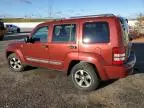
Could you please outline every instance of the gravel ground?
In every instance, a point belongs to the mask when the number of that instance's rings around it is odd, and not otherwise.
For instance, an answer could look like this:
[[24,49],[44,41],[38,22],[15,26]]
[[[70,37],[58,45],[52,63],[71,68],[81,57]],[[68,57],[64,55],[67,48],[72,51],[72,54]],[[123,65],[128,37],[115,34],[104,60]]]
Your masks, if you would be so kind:
[[30,68],[26,71],[19,73],[11,72],[8,68],[6,64],[6,61],[4,57],[4,50],[8,43],[12,42],[10,41],[3,41],[1,42],[0,43],[0,75],[0,108],[143,108],[144,104],[143,102],[144,100],[144,74],[142,73],[137,74],[129,76],[126,78],[121,79],[110,83],[102,82],[99,89],[92,92],[83,92],[76,89],[71,82],[69,77],[67,77],[62,73],[45,69],[34,68]]

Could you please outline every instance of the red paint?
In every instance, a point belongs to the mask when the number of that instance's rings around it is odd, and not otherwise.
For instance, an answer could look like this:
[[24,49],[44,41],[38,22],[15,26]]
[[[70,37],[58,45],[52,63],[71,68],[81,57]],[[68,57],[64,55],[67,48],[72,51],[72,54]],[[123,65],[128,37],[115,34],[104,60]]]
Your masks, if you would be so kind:
[[[14,43],[9,45],[6,51],[7,53],[11,51],[17,54],[21,59],[24,63],[40,67],[45,67],[50,69],[66,71],[68,70],[68,67],[71,62],[71,61],[75,60],[87,62],[94,64],[98,71],[98,73],[102,80],[105,80],[117,78],[121,78],[127,76],[130,69],[132,69],[136,61],[135,56],[131,57],[131,59],[132,60],[126,59],[130,61],[124,61],[126,62],[119,65],[117,65],[113,64],[113,48],[118,47],[128,47],[128,44],[124,43],[122,37],[122,30],[118,17],[114,16],[110,16],[112,17],[103,17],[87,18],[67,19],[66,19],[59,21],[46,22],[39,25],[33,30],[30,36],[31,37],[34,32],[40,27],[47,26],[49,26],[49,30],[48,35],[49,35],[47,43],[39,43],[41,42],[31,43],[20,42]],[[83,25],[86,22],[95,22],[99,21],[107,22],[109,26],[110,36],[110,43],[106,43],[84,44],[82,41],[83,31],[82,33]],[[60,43],[53,43],[52,40],[53,29],[54,25],[58,25],[61,24],[76,24],[76,42]],[[31,62],[26,60],[27,55],[28,56],[35,58],[40,58],[44,60],[51,61],[52,61],[50,65],[50,63],[45,63]],[[77,48],[75,49],[70,49],[69,46],[74,46]],[[62,63],[58,65],[52,64],[56,62]],[[42,47],[43,45],[49,47]]]

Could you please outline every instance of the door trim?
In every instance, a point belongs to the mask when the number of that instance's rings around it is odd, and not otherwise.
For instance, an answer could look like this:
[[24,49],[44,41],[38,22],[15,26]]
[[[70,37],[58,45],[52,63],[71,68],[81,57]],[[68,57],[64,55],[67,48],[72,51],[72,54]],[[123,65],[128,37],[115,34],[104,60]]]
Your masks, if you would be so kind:
[[26,57],[26,60],[39,63],[44,63],[56,65],[62,65],[62,62],[58,61],[51,60],[47,60],[38,58]]

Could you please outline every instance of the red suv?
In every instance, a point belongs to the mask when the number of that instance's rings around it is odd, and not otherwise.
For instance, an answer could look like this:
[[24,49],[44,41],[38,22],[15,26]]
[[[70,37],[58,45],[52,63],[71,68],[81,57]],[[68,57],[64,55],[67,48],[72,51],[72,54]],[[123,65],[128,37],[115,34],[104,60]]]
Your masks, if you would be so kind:
[[10,69],[14,71],[19,72],[23,71],[26,66],[29,65],[38,67],[42,67],[51,69],[65,72],[68,75],[70,75],[73,82],[76,87],[82,90],[86,91],[90,91],[95,89],[98,87],[100,80],[105,80],[122,78],[127,76],[127,75],[132,73],[136,60],[135,54],[131,50],[131,45],[128,38],[128,33],[127,22],[124,18],[109,14],[103,15],[87,16],[79,17],[75,17],[68,19],[54,20],[56,21],[42,23],[35,28],[32,32],[25,40],[25,41],[13,43],[9,45],[6,51],[6,55]]

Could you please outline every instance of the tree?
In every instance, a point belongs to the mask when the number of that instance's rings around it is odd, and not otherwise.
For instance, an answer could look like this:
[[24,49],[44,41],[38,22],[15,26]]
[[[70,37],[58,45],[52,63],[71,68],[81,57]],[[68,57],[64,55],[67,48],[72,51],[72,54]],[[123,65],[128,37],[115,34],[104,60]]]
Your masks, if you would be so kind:
[[140,13],[137,18],[137,21],[135,25],[136,25],[136,30],[138,34],[144,34],[144,15],[141,13]]

